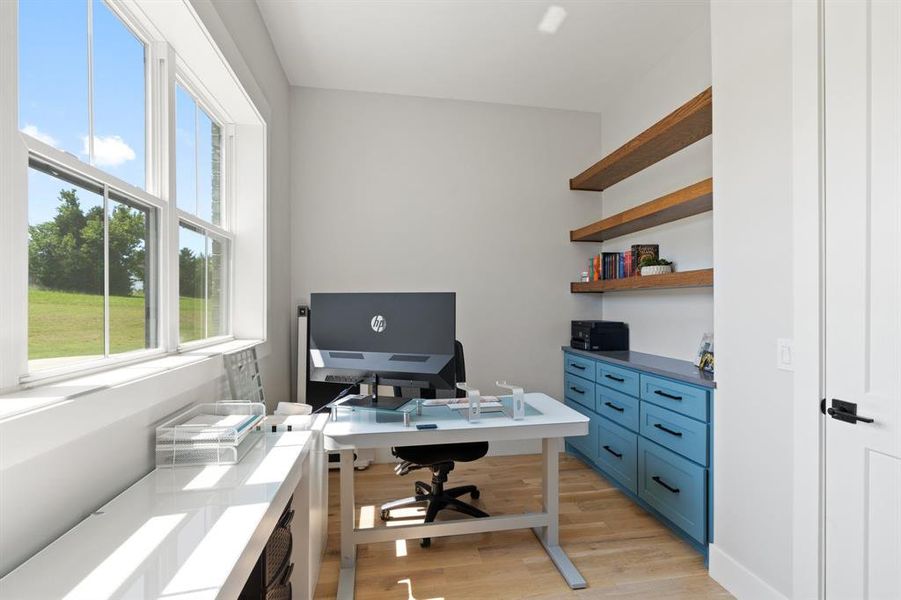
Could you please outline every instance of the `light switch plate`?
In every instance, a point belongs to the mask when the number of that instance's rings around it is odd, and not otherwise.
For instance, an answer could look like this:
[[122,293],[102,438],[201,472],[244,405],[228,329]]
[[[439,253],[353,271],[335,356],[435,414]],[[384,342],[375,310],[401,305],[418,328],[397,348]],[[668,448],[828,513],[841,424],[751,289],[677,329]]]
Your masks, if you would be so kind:
[[792,371],[794,370],[793,359],[793,340],[788,338],[779,338],[777,341],[777,368],[781,370]]

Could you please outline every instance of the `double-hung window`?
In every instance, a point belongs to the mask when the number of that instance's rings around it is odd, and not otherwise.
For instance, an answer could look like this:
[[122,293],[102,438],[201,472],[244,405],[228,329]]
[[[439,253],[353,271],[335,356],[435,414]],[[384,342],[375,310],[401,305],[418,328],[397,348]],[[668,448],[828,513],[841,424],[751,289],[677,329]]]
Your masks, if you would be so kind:
[[161,201],[146,192],[146,45],[103,0],[79,0],[54,4],[50,11],[46,2],[21,0],[19,7],[19,127],[26,137],[29,154],[27,185],[28,223],[28,370],[30,374],[69,368],[75,363],[102,361],[158,349],[158,226]]
[[[191,19],[192,6],[145,0],[68,0],[60,3],[43,0],[0,0],[0,15],[15,24],[14,35],[0,37],[0,62],[15,54],[19,75],[14,85],[0,90],[0,108],[11,106],[17,120],[0,121],[0,203],[12,199],[0,213],[0,272],[11,274],[0,291],[0,390],[218,342],[236,335],[246,339],[266,339],[266,121],[230,67],[202,33],[202,25]],[[234,248],[240,238],[242,252],[235,256]]]
[[226,335],[230,332],[228,290],[230,261],[229,256],[232,238],[227,229],[227,207],[223,197],[223,128],[200,102],[183,84],[176,85],[176,141],[175,145],[176,167],[176,196],[179,218],[179,340],[183,343]]

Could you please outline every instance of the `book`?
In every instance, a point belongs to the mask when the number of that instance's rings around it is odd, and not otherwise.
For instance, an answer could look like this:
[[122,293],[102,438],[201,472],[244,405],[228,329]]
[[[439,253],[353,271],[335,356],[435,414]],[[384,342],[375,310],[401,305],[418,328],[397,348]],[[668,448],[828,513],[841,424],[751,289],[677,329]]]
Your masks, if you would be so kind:
[[636,244],[631,247],[631,251],[633,255],[633,261],[636,273],[640,274],[640,267],[642,259],[646,257],[650,257],[655,259],[659,258],[659,244]]
[[619,253],[613,252],[602,252],[603,266],[603,279],[617,279],[617,269]]

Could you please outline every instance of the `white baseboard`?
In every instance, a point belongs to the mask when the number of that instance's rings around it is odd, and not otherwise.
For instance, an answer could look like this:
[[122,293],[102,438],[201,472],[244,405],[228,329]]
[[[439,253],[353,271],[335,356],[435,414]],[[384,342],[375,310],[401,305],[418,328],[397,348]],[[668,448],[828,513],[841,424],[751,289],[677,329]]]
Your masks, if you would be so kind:
[[709,548],[709,575],[739,600],[788,600],[787,598],[715,545],[711,544]]

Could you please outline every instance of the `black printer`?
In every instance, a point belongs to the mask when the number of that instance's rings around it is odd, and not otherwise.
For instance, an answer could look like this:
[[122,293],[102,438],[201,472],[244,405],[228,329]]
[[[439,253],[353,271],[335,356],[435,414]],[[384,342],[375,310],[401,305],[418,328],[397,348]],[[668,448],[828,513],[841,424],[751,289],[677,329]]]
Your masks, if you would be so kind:
[[571,347],[584,350],[595,351],[618,351],[629,350],[629,334],[628,325],[623,322],[592,320],[573,320],[571,324]]

